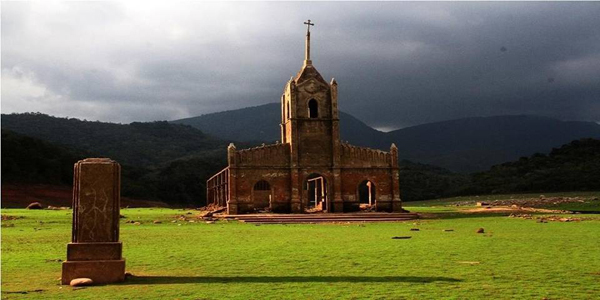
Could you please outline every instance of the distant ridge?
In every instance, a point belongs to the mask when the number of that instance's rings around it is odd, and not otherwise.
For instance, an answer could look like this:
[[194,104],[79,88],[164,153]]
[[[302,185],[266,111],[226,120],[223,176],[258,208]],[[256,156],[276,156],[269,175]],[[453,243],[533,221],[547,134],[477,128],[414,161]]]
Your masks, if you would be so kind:
[[[353,144],[387,150],[391,143],[396,143],[400,152],[400,159],[440,166],[453,171],[466,173],[485,170],[494,165],[531,155],[537,152],[546,153],[551,149],[581,138],[600,138],[600,125],[593,122],[563,121],[552,118],[528,115],[481,117],[468,118],[424,124],[386,132],[377,131],[349,114],[340,112],[340,124],[341,138]],[[271,142],[279,140],[280,104],[272,103],[259,106],[245,108],[171,121],[173,123],[190,125],[210,135],[229,141],[244,141]]]
[[[342,138],[346,135],[351,143],[386,149],[393,140],[401,150],[400,163],[401,196],[404,201],[438,198],[471,193],[488,193],[517,190],[588,189],[596,187],[597,179],[598,141],[590,140],[571,141],[580,139],[576,136],[600,136],[600,125],[589,122],[565,122],[553,119],[533,116],[505,116],[462,119],[421,125],[385,133],[374,130],[347,114],[342,114]],[[161,122],[118,124],[54,117],[37,113],[2,115],[2,184],[71,184],[72,163],[81,157],[98,156],[110,157],[122,163],[123,196],[140,199],[159,200],[172,204],[201,205],[205,202],[205,181],[226,165],[226,147],[229,140],[218,139],[208,134],[191,126]],[[492,164],[496,165],[491,171],[470,175],[457,174],[422,162],[431,161],[440,166],[451,165],[460,170]],[[224,112],[216,119],[226,134],[241,128]],[[245,133],[257,140],[252,122],[246,122]],[[235,142],[240,148],[249,147],[255,142]],[[558,150],[552,148],[560,147],[561,138],[571,144]],[[547,159],[535,152],[546,153],[551,152]],[[275,131],[270,141],[277,139],[279,133]],[[418,160],[422,163],[414,163],[405,159]],[[477,184],[470,185],[473,177]],[[543,146],[559,142],[556,146]],[[277,122],[278,113],[273,119]]]
[[[54,117],[38,113],[2,114],[2,178],[3,194],[8,191],[13,199],[17,190],[28,192],[20,195],[26,198],[40,191],[40,197],[50,197],[54,190],[59,191],[72,184],[73,163],[84,157],[110,157],[122,164],[122,196],[147,200],[160,200],[172,205],[201,206],[205,204],[206,180],[227,165],[226,142],[207,135],[197,129],[187,125],[173,124],[164,121],[143,123],[119,124]],[[401,197],[404,201],[436,198],[444,196],[454,195],[464,189],[468,177],[436,167],[402,160],[399,164],[402,181]],[[250,142],[235,142],[240,148],[251,147]],[[33,185],[48,184],[55,186],[41,189]],[[6,183],[18,188],[5,190]],[[12,202],[18,206],[23,202]]]
[[440,166],[458,172],[469,172],[485,170],[494,165],[513,160],[536,153],[548,153],[551,149],[581,138],[600,138],[600,125],[593,122],[569,121],[563,121],[546,117],[526,115],[507,116],[475,117],[425,124],[388,132],[380,147],[392,141],[396,143],[403,158],[413,161]]
[[[199,129],[206,133],[224,140],[230,141],[267,142],[273,142],[280,139],[280,129],[279,125],[281,121],[280,108],[280,103],[271,103],[262,105],[214,113],[188,118],[171,121],[172,123],[189,125]],[[361,146],[369,146],[374,145],[384,137],[385,133],[372,128],[356,118],[344,112],[340,112],[340,127],[342,139],[347,140],[354,144]]]
[[208,136],[196,128],[161,121],[144,123],[140,122],[134,122],[130,124],[120,124],[88,121],[71,118],[59,118],[38,113],[26,113],[22,114],[2,114],[1,124],[3,129],[8,129],[18,133],[51,142],[60,145],[68,146],[117,160],[121,163],[133,165],[146,166],[156,165],[191,155],[206,154],[214,150],[223,152],[227,144],[223,141]]

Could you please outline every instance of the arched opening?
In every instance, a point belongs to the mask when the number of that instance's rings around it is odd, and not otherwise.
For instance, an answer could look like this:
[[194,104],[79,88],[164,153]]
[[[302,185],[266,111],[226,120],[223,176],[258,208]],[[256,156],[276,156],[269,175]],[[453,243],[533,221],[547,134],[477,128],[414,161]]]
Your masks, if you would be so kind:
[[325,177],[319,174],[313,173],[306,178],[305,185],[305,189],[307,192],[307,202],[306,211],[328,211],[327,202],[327,183]]
[[318,118],[318,103],[315,99],[311,99],[308,103],[309,113],[309,118]]
[[359,184],[358,189],[358,195],[359,201],[361,208],[364,207],[368,207],[372,206],[376,204],[376,190],[375,186],[373,182],[368,180],[364,180]]
[[288,119],[291,119],[291,112],[290,107],[290,103],[288,100],[287,105],[287,115]]
[[271,207],[271,200],[272,196],[270,184],[264,180],[259,180],[254,186],[252,195],[253,199],[253,205],[255,210],[264,210]]

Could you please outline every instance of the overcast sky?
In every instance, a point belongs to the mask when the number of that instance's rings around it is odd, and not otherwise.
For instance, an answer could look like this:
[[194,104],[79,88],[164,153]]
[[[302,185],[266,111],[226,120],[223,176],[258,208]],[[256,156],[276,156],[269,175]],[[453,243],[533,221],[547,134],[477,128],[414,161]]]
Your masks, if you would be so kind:
[[567,120],[600,121],[600,3],[500,2],[488,3],[374,2],[264,3],[199,3],[166,1],[158,4],[139,2],[68,2],[2,3],[2,113],[37,111],[53,115],[114,122],[170,120],[279,101],[285,82],[301,68],[304,52],[305,19],[313,20],[311,54],[313,63],[327,81],[334,76],[339,83],[339,107],[380,130],[465,117],[516,114],[536,114]]

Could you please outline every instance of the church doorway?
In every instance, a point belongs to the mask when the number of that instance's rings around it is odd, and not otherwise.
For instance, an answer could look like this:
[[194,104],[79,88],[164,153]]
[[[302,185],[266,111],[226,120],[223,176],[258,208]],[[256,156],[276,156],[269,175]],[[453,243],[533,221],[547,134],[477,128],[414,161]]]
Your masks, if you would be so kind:
[[254,186],[252,195],[253,199],[253,205],[255,210],[263,210],[270,207],[272,195],[271,190],[270,184],[264,180],[259,180]]
[[307,206],[307,211],[328,211],[327,202],[327,186],[326,179],[322,175],[318,174],[312,174],[307,178],[306,183],[307,197],[308,201]]
[[374,206],[376,203],[376,191],[375,186],[373,182],[368,180],[364,180],[359,184],[358,189],[358,194],[359,202],[361,207],[367,207]]

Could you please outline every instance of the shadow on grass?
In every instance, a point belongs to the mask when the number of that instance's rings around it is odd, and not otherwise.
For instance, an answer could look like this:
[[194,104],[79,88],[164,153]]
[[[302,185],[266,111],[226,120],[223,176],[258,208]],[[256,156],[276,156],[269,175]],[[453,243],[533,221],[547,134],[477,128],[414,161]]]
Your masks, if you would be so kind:
[[397,282],[420,283],[445,282],[459,282],[463,280],[446,277],[427,277],[405,276],[209,276],[205,277],[201,276],[135,276],[127,279],[123,284],[128,285],[161,284],[183,284],[206,283],[292,283],[296,282],[301,283],[316,283],[320,282],[325,283],[376,283]]

